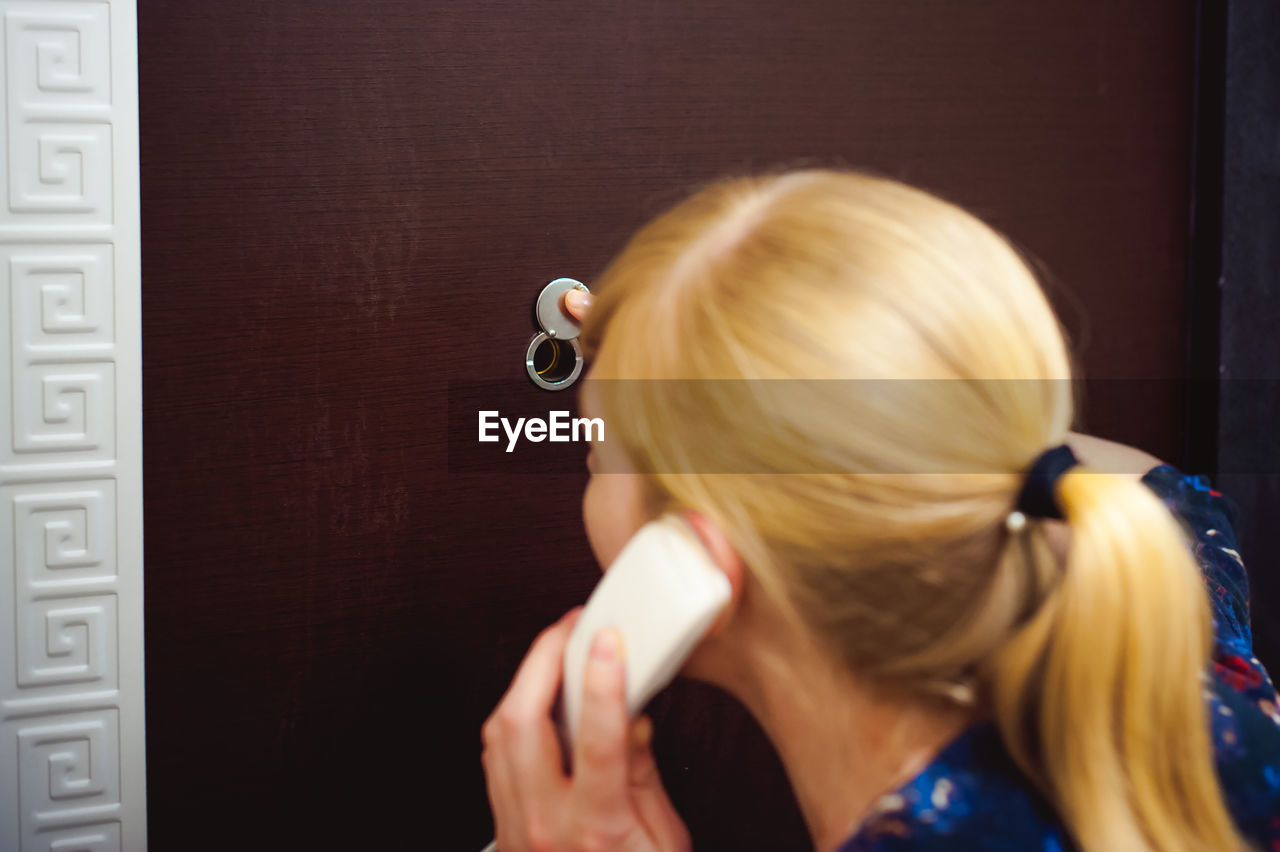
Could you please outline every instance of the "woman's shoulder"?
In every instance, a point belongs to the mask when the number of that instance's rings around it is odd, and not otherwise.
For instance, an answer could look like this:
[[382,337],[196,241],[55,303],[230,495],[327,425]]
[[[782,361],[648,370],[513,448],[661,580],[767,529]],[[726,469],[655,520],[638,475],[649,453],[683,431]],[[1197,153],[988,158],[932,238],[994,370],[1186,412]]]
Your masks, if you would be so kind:
[[1234,821],[1245,836],[1267,848],[1280,848],[1280,718],[1276,714],[1274,703],[1266,702],[1267,710],[1218,676],[1213,678],[1206,695],[1211,717],[1216,768],[1225,799]]
[[1187,474],[1169,464],[1161,464],[1150,470],[1142,480],[1185,526],[1204,579],[1214,622],[1215,647],[1213,658],[1215,672],[1223,682],[1257,705],[1264,714],[1280,725],[1280,711],[1277,707],[1277,694],[1267,671],[1253,651],[1249,578],[1240,550],[1237,529],[1239,510],[1234,501],[1214,488],[1207,476]]
[[[1168,463],[1160,463],[1150,468],[1140,480],[1167,504],[1172,511],[1186,522],[1198,541],[1213,540],[1206,542],[1219,547],[1234,547],[1236,543],[1236,529],[1239,518],[1239,509],[1234,500],[1214,488],[1209,477],[1201,474],[1189,474]],[[1234,553],[1234,559],[1239,564],[1239,553]]]
[[[996,851],[1034,849],[1043,852],[1066,852],[1077,849],[1059,815],[1013,762],[993,722],[981,722],[961,734],[914,779],[878,801],[871,815],[837,852],[892,852],[978,848]],[[1205,694],[1210,714],[1217,772],[1232,819],[1246,839],[1268,849],[1280,842],[1280,729],[1251,703],[1216,677]]]
[[1215,644],[1206,698],[1211,718],[1216,766],[1229,809],[1246,837],[1280,844],[1280,704],[1270,675],[1253,651],[1249,580],[1238,539],[1239,507],[1230,497],[1215,489],[1207,476],[1186,473],[1169,464],[1160,464],[1148,471],[1142,481],[1156,493],[1186,528],[1204,579],[1214,623]]
[[919,775],[893,793],[882,797],[854,837],[850,838],[838,852],[878,852],[980,848],[987,850],[1042,850],[1046,852],[1062,852],[1075,848],[1055,811],[1020,772],[1009,755],[993,722],[983,722],[968,729],[949,745]]

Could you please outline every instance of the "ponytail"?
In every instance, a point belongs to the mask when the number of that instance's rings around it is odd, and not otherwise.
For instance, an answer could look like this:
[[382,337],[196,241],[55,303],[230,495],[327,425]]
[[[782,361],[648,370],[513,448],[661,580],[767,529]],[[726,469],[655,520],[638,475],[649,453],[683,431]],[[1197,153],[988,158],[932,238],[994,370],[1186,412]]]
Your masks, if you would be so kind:
[[[1124,850],[1229,850],[1243,848],[1222,798],[1215,769],[1204,681],[1212,645],[1212,622],[1203,580],[1178,522],[1152,492],[1135,479],[1074,467],[1057,481],[1056,499],[1072,532],[1069,554],[1060,582],[1033,617],[996,655],[990,683],[995,715],[1007,747],[1025,773],[1042,787],[1085,852]],[[1041,531],[1035,531],[1031,551],[1040,559],[1050,556]]]

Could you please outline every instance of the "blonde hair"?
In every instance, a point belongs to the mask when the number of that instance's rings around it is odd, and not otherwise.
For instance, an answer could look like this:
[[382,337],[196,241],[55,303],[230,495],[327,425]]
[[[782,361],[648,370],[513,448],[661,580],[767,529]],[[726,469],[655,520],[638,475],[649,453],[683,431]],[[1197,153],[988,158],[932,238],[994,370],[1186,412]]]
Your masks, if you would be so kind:
[[655,510],[694,507],[717,521],[733,541],[760,587],[852,671],[922,692],[968,679],[993,714],[1015,761],[1048,796],[1084,850],[1221,850],[1240,846],[1216,780],[1202,680],[1213,637],[1206,593],[1181,528],[1155,496],[1134,479],[1075,467],[1059,480],[1056,494],[1072,533],[1067,565],[1059,569],[1038,524],[1013,537],[1003,527],[1027,466],[1041,451],[1063,442],[1073,419],[1070,360],[1062,329],[1029,267],[1000,235],[960,208],[900,183],[856,173],[810,170],[724,181],[704,189],[640,230],[596,283],[597,299],[582,332],[603,419],[648,484]]

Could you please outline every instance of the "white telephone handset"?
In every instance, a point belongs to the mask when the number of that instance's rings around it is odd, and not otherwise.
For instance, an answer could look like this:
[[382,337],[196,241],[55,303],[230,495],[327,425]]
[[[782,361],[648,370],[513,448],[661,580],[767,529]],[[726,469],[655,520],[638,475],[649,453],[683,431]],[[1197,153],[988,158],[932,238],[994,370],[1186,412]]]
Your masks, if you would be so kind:
[[607,570],[589,598],[571,634],[565,651],[563,701],[567,741],[570,748],[577,733],[582,701],[583,675],[591,644],[598,631],[609,626],[618,630],[623,641],[628,715],[635,716],[655,693],[668,684],[731,598],[730,584],[723,572],[716,568],[695,531],[679,516],[671,513],[645,525],[630,539]]

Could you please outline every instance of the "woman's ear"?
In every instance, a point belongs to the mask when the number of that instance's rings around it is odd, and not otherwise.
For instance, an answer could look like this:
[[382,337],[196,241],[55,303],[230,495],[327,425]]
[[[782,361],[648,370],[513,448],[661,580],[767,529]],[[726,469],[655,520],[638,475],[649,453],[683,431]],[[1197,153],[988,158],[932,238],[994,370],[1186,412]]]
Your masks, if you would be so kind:
[[745,567],[741,557],[720,528],[710,519],[696,511],[686,510],[680,514],[695,531],[716,567],[724,573],[730,584],[731,594],[730,601],[708,631],[708,636],[720,632],[733,618],[741,601],[745,579]]

